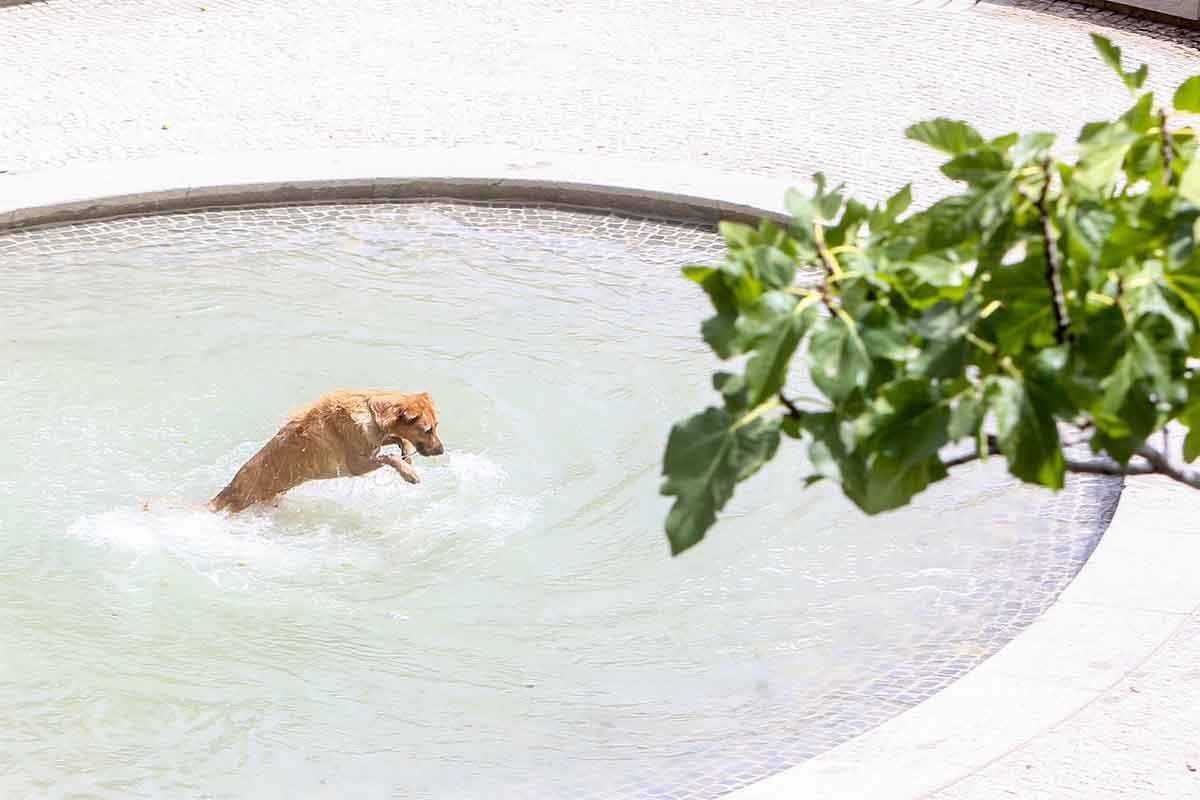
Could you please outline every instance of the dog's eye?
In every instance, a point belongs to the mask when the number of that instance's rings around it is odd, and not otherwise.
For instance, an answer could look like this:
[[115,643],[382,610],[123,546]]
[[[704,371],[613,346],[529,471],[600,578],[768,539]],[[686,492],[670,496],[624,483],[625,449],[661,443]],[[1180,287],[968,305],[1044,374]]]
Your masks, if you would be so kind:
[[429,426],[424,429],[424,433],[428,434],[432,433],[432,426]]

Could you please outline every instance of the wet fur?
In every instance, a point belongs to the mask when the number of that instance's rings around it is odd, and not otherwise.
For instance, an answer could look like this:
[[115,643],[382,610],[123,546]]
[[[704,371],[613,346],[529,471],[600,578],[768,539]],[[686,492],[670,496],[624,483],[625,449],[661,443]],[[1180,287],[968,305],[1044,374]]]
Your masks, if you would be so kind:
[[[276,435],[240,468],[230,483],[209,502],[210,510],[238,512],[258,503],[277,502],[279,495],[307,481],[366,474],[386,465],[392,467],[409,483],[417,483],[420,479],[411,463],[411,454],[438,455],[444,451],[437,433],[437,412],[428,393],[411,394],[382,390],[339,390],[326,395],[292,414]],[[398,443],[402,449],[402,456],[379,454],[380,447]]]

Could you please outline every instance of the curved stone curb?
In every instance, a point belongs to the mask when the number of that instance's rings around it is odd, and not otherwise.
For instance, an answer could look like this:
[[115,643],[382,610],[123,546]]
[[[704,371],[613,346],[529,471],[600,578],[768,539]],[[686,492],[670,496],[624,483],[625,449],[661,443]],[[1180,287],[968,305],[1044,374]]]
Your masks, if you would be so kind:
[[1200,609],[1200,583],[1194,579],[1194,565],[1200,557],[1200,538],[1186,510],[1198,503],[1190,491],[1159,478],[1137,478],[1128,482],[1108,530],[1081,572],[1046,613],[983,664],[930,699],[861,736],[793,768],[725,796],[731,800],[870,798],[922,798],[951,786],[1045,734],[1097,700],[1141,666]]
[[0,231],[132,215],[165,213],[221,207],[427,199],[448,199],[479,202],[519,202],[613,211],[667,220],[711,224],[723,219],[755,221],[764,216],[786,221],[782,206],[788,183],[761,178],[624,161],[474,148],[449,150],[392,150],[312,151],[156,159],[148,161],[87,165],[0,175]]

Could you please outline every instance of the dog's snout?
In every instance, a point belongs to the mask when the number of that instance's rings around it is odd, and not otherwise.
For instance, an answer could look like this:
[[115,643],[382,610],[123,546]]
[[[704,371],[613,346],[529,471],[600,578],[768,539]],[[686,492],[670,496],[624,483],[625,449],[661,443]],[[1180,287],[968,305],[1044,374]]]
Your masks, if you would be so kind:
[[421,442],[417,443],[417,449],[420,455],[425,456],[438,456],[444,454],[444,448],[441,442],[439,441],[434,443],[427,443]]

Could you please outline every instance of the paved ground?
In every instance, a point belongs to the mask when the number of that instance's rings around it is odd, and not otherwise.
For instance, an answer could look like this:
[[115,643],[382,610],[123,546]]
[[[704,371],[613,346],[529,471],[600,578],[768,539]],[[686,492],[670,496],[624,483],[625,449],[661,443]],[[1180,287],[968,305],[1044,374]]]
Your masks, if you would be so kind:
[[1089,704],[1075,716],[999,760],[977,774],[932,796],[934,800],[997,800],[1008,797],[1023,800],[1140,800],[1144,798],[1200,798],[1200,633],[1200,615],[1184,618],[1174,636],[1132,675],[1109,691],[1100,701]]
[[[930,154],[900,138],[905,124],[940,113],[966,118],[993,135],[1013,127],[1050,129],[1073,135],[1082,122],[1115,112],[1127,101],[1123,91],[1093,55],[1086,31],[1101,29],[1154,70],[1152,84],[1166,91],[1200,68],[1196,48],[1200,35],[1065,2],[929,0],[811,0],[784,5],[756,0],[642,0],[630,14],[614,14],[611,5],[553,2],[467,2],[339,0],[315,4],[281,0],[50,0],[0,10],[0,170],[19,171],[67,164],[177,154],[367,146],[416,147],[495,144],[666,163],[698,164],[731,172],[791,179],[822,169],[874,197],[911,179],[926,199],[941,189]],[[1196,790],[1193,753],[1200,713],[1200,621],[1192,617],[1137,675],[1059,727],[938,797],[968,800],[1003,797],[1183,797]]]
[[[21,170],[84,160],[117,160],[169,154],[383,145],[402,147],[498,144],[552,152],[620,155],[635,160],[683,162],[738,172],[791,178],[823,169],[874,195],[913,179],[929,190],[934,157],[900,137],[907,123],[949,112],[996,134],[1014,125],[1075,133],[1080,124],[1125,103],[1124,91],[1096,61],[1085,31],[1125,18],[1064,3],[978,4],[965,11],[960,0],[882,1],[810,0],[785,6],[761,0],[641,0],[635,16],[614,15],[610,5],[543,0],[438,2],[434,0],[340,0],[314,5],[275,0],[50,0],[0,10],[0,169]],[[1189,73],[1195,33],[1172,38],[1162,25],[1134,20],[1139,33],[1112,31],[1133,56],[1154,63],[1156,81],[1171,88]]]

